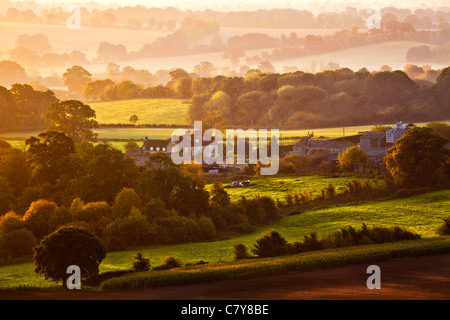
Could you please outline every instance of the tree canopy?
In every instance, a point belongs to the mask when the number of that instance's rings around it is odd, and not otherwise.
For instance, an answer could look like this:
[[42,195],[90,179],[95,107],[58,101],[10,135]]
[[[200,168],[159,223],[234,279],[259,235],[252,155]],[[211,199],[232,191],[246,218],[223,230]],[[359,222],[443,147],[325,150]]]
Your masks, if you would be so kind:
[[95,111],[88,105],[86,105],[77,100],[68,100],[51,104],[45,116],[51,123],[49,130],[59,131],[63,132],[73,139],[77,143],[84,140],[95,141],[97,136],[91,129],[98,127],[98,123],[95,119]]
[[446,162],[449,161],[450,153],[444,146],[449,140],[433,132],[432,128],[422,127],[414,127],[406,132],[403,136],[396,141],[393,147],[388,150],[385,159],[387,169],[390,173],[396,185],[410,187],[425,186],[434,184],[443,179],[448,179],[448,172],[445,171]]
[[106,257],[106,252],[105,248],[100,240],[85,229],[76,227],[62,227],[53,233],[45,237],[38,246],[34,248],[34,254],[35,272],[44,275],[46,279],[50,278],[55,281],[59,281],[63,280],[63,286],[65,286],[64,280],[68,278],[67,268],[72,265],[77,265],[80,269],[82,278],[87,279],[98,277],[100,263]]

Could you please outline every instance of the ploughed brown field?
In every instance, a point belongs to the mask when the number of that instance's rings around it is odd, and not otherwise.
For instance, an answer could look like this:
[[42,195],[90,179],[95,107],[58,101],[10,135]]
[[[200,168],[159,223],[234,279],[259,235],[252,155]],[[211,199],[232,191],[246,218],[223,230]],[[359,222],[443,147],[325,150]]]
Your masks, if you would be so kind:
[[174,286],[153,289],[97,292],[79,291],[49,292],[18,292],[4,293],[0,295],[1,299],[81,299],[160,300],[208,300],[231,299],[246,300],[250,299],[263,300],[313,300],[328,299],[337,300],[341,299],[350,300],[390,300],[394,299],[407,300],[450,300],[450,255],[443,255],[386,261],[378,264],[381,270],[381,289],[369,290],[366,285],[367,278],[371,275],[366,273],[368,265],[361,265],[299,273],[294,273],[248,280],[230,281],[196,285]]

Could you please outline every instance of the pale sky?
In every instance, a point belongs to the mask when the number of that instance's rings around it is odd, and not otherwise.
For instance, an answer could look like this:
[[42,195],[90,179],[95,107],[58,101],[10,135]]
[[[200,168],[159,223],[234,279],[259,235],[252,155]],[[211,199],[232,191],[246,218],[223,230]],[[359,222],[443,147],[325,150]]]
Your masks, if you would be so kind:
[[[322,0],[129,0],[128,0],[34,0],[40,4],[78,5],[77,4],[87,5],[93,2],[114,7],[121,6],[133,6],[140,4],[149,7],[158,7],[163,8],[171,6],[184,10],[200,10],[209,9],[225,11],[266,9],[283,8],[306,9],[312,11],[319,11],[320,9],[328,11],[344,11],[346,7],[360,7],[362,8],[377,5],[381,7],[390,6],[406,8],[423,8],[445,6],[450,6],[449,0],[330,0],[326,1]],[[22,2],[22,0],[11,0],[14,2]]]

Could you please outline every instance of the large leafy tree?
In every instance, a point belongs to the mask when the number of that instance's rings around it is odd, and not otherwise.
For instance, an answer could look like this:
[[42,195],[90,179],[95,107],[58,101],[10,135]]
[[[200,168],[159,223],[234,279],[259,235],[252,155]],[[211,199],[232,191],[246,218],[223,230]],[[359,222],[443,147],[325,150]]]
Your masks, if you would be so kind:
[[46,131],[35,137],[31,137],[25,141],[28,150],[29,158],[33,172],[33,180],[40,185],[49,184],[54,185],[63,174],[70,173],[71,164],[70,155],[75,152],[74,141],[69,137],[63,133],[54,131]]
[[214,205],[225,207],[229,206],[231,203],[229,194],[227,193],[220,182],[217,181],[213,183],[213,184],[210,191],[210,203]]
[[46,279],[52,278],[55,282],[63,280],[62,286],[66,285],[65,281],[68,277],[67,268],[72,265],[77,265],[80,269],[82,278],[89,279],[97,277],[99,272],[99,265],[106,255],[106,251],[101,241],[95,236],[85,229],[76,227],[62,227],[48,236],[44,237],[38,246],[34,248],[34,254],[35,272],[44,275]]
[[98,127],[98,123],[95,119],[95,111],[88,105],[83,104],[81,101],[75,100],[68,100],[51,104],[45,116],[51,123],[49,130],[59,131],[63,132],[73,139],[75,143],[77,143],[86,140],[94,141],[97,136],[91,129]]
[[25,69],[16,62],[8,60],[2,60],[0,63],[0,84],[7,86],[11,85],[15,83],[21,83],[26,82],[28,78],[25,72]]
[[4,177],[6,179],[13,191],[15,196],[20,195],[24,189],[28,186],[31,176],[31,171],[26,159],[25,153],[17,149],[11,148],[0,154],[0,177]]
[[179,212],[182,216],[194,217],[203,215],[206,211],[209,205],[209,193],[205,190],[204,183],[200,180],[188,174],[183,173],[183,171],[169,162],[170,160],[167,155],[161,153],[156,156],[152,156],[147,164],[148,168],[141,173],[137,182],[136,190],[144,201],[157,198],[161,199],[165,204],[167,209],[174,209]]
[[442,70],[440,74],[436,80],[436,84],[432,88],[434,100],[436,106],[438,110],[438,112],[442,114],[442,116],[447,117],[450,107],[450,66]]
[[10,108],[15,106],[15,119],[18,125],[30,129],[38,129],[45,128],[46,125],[44,115],[51,104],[59,101],[55,96],[53,92],[49,90],[45,92],[34,90],[33,87],[27,84],[15,84],[11,86],[10,92],[12,93],[15,102],[14,106],[10,104]]
[[388,150],[385,159],[386,165],[388,170],[392,176],[395,184],[401,186],[426,186],[434,184],[440,179],[439,174],[446,175],[444,167],[450,156],[448,149],[444,147],[448,140],[440,135],[433,132],[432,128],[422,127],[414,127],[406,132],[402,137],[397,140],[393,147]]
[[91,74],[81,66],[74,66],[68,69],[63,75],[63,79],[69,90],[69,91],[74,93],[81,97],[85,88],[88,83],[92,81]]
[[83,142],[77,146],[77,151],[73,158],[74,162],[78,165],[75,176],[70,182],[68,193],[72,194],[72,198],[79,197],[86,202],[105,201],[111,204],[114,200],[116,195],[125,187],[130,187],[135,181],[139,170],[133,158],[125,157],[121,151],[105,144],[100,144],[95,146],[89,142]]

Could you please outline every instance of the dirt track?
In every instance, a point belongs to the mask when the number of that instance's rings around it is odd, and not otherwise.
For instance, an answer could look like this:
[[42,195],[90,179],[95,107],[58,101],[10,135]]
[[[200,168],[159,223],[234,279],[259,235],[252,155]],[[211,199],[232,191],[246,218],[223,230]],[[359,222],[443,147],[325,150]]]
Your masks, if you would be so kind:
[[194,285],[178,286],[140,290],[98,292],[70,291],[54,293],[42,292],[0,293],[0,299],[109,299],[124,300],[128,299],[139,300],[147,299],[156,300],[212,300],[224,299],[290,300],[329,299],[333,300],[342,299],[375,299],[379,300],[390,299],[397,299],[450,300],[450,255],[414,258],[383,262],[378,264],[381,269],[381,289],[369,290],[366,286],[366,280],[371,275],[366,273],[367,265],[353,266],[340,268],[299,273],[294,273],[255,279]]

